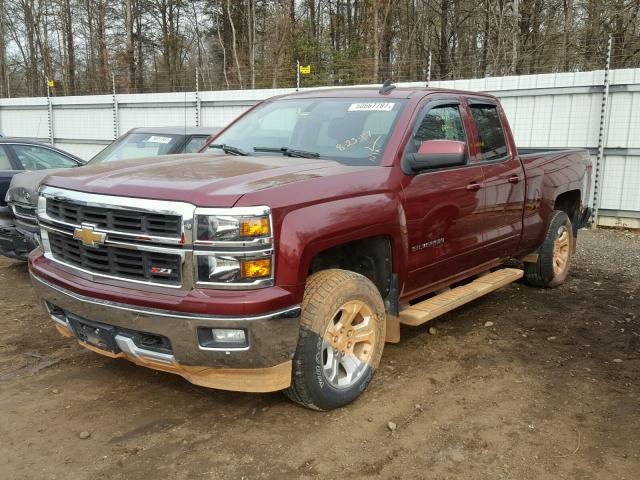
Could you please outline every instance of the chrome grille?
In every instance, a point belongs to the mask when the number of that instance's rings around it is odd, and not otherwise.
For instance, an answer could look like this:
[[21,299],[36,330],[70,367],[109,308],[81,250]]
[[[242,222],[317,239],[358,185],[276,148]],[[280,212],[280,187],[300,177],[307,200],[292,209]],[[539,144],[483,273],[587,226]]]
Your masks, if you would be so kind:
[[40,227],[44,254],[51,260],[93,275],[127,282],[147,284],[187,290],[193,285],[192,263],[190,251],[192,241],[190,228],[195,209],[193,204],[95,194],[43,186],[38,200],[37,217]]
[[274,278],[248,283],[237,282],[202,284],[197,281],[193,259],[199,255],[228,256],[235,260],[267,252],[273,257],[272,237],[258,241],[221,241],[203,245],[194,242],[193,228],[197,215],[252,216],[256,211],[261,215],[268,214],[271,223],[270,209],[266,206],[201,208],[187,202],[137,198],[83,192],[44,185],[40,188],[37,211],[37,220],[40,227],[43,251],[46,258],[69,269],[76,269],[95,276],[130,283],[138,283],[188,291],[196,287],[242,290],[271,286]]
[[94,272],[120,278],[141,281],[148,281],[156,283],[172,285],[179,285],[181,281],[181,259],[180,255],[120,248],[110,246],[88,247],[72,237],[62,233],[49,232],[48,235],[51,251],[57,260]]
[[37,209],[36,205],[25,204],[19,203],[10,203],[12,210],[14,215],[18,221],[22,222],[31,226],[37,226],[36,209]]
[[132,234],[137,234],[180,238],[182,227],[180,216],[132,210],[114,209],[79,204],[64,200],[51,198],[47,200],[46,212],[49,217],[68,223],[75,224],[89,223],[103,229],[120,231]]

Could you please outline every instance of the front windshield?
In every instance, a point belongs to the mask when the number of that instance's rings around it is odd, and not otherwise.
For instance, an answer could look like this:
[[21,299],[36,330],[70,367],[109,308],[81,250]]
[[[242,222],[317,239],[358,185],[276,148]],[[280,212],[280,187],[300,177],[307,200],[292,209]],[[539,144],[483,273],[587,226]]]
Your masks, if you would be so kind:
[[389,99],[335,98],[314,98],[312,99],[284,99],[265,103],[243,117],[222,134],[215,139],[208,151],[212,152],[224,145],[237,148],[250,155],[273,155],[278,153],[261,151],[262,150],[286,148],[292,150],[319,154],[320,158],[334,160],[349,165],[378,165],[396,121],[405,104],[404,100]]
[[167,154],[172,151],[175,145],[179,142],[181,137],[177,135],[142,133],[130,133],[122,136],[104,149],[91,159],[89,163],[93,164],[112,161],[156,156]]

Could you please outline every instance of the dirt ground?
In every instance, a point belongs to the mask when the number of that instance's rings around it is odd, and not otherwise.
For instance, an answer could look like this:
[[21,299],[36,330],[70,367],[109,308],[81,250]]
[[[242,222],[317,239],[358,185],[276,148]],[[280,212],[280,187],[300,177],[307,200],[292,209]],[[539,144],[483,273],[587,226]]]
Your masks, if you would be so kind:
[[[112,479],[165,478],[179,479],[342,478],[515,479],[640,479],[640,235],[615,231],[581,231],[571,278],[559,289],[542,290],[514,284],[434,321],[435,335],[429,334],[428,327],[402,329],[402,343],[386,346],[382,364],[367,392],[350,407],[327,413],[313,412],[290,403],[279,393],[258,395],[213,391],[191,385],[179,377],[96,355],[59,336],[33,299],[25,264],[0,259],[0,477],[8,479]],[[88,439],[79,438],[82,431],[91,433]]]

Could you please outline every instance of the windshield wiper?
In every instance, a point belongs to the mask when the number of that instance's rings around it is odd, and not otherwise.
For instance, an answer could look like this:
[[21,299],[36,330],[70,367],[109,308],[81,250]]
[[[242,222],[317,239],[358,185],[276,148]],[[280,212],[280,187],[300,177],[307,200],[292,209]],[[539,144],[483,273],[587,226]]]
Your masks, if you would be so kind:
[[282,154],[290,157],[309,158],[319,158],[320,154],[316,152],[307,151],[303,150],[292,149],[288,147],[275,148],[273,147],[254,147],[254,152],[261,152],[282,153]]
[[207,147],[210,148],[216,148],[221,149],[223,150],[225,154],[230,154],[244,156],[248,156],[249,154],[240,148],[224,144],[211,144]]

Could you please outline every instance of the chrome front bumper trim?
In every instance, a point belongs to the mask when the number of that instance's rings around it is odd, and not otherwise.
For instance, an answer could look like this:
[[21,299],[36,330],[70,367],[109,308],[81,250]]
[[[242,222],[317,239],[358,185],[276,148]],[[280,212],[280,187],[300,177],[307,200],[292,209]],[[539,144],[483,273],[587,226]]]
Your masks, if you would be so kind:
[[172,355],[139,348],[131,338],[120,335],[115,335],[115,341],[120,349],[129,356],[143,360],[150,360],[167,364],[168,365],[176,365],[175,357]]
[[[196,314],[142,307],[88,297],[57,286],[31,273],[32,282],[36,294],[53,320],[64,327],[69,328],[66,318],[56,315],[49,310],[47,303],[85,319],[130,330],[165,336],[170,340],[173,351],[172,358],[156,357],[159,353],[141,349],[125,339],[119,347],[125,352],[144,357],[159,361],[218,368],[260,368],[271,367],[293,358],[297,346],[301,308],[297,305],[260,315],[234,316]],[[249,348],[206,349],[199,345],[197,334],[198,328],[238,328],[248,331]]]
[[[163,363],[169,365],[176,365],[175,357],[172,355],[140,348],[135,343],[131,338],[121,335],[116,335],[115,338],[116,343],[123,352],[132,357],[143,360],[150,360]],[[63,316],[55,314],[49,309],[47,304],[45,302],[45,307],[48,312],[51,319],[55,322],[71,332],[73,332],[73,330],[67,319]]]
[[235,320],[245,321],[258,320],[264,320],[289,314],[300,312],[300,306],[296,305],[288,308],[262,315],[240,317],[238,316],[215,316],[177,312],[159,309],[141,307],[88,297],[75,293],[53,284],[31,273],[31,279],[70,297],[83,302],[126,311],[139,314],[147,314],[166,317],[184,319],[194,319],[218,321]]

